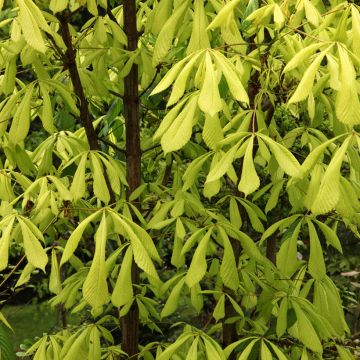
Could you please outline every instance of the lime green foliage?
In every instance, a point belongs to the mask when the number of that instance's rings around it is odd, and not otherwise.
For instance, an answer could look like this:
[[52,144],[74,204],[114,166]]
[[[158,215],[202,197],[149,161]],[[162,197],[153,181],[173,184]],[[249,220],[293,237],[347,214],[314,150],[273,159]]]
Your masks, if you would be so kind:
[[[120,344],[122,318],[137,308],[141,326],[138,349],[131,358],[188,360],[259,359],[264,360],[353,359],[349,330],[338,290],[327,269],[330,250],[342,254],[342,240],[338,235],[339,224],[359,239],[360,211],[360,7],[352,2],[299,0],[270,1],[246,0],[137,0],[136,24],[139,38],[135,51],[126,47],[133,42],[125,25],[126,7],[112,0],[61,0],[41,1],[19,0],[5,3],[1,19],[0,100],[0,270],[9,275],[2,282],[13,281],[13,290],[27,286],[36,272],[49,281],[50,303],[67,312],[86,314],[84,323],[39,338],[26,352],[35,359],[116,359],[126,355]],[[139,105],[139,114],[141,157],[141,185],[130,194],[134,155],[128,151],[133,134],[128,122],[129,108]],[[0,351],[11,360],[4,326],[0,330]],[[139,98],[128,97],[129,78],[138,80]]]

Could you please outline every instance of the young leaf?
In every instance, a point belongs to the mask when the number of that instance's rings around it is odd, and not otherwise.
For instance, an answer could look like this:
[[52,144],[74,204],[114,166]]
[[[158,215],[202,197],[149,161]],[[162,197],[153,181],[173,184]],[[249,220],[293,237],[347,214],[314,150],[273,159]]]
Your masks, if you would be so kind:
[[329,227],[329,226],[324,223],[317,220],[314,220],[314,221],[319,227],[319,228],[322,232],[325,238],[327,243],[335,248],[341,253],[342,253],[342,247],[339,239],[335,231]]
[[161,30],[157,38],[154,49],[153,58],[153,65],[155,66],[160,63],[167,54],[170,48],[176,32],[178,24],[181,18],[182,18],[188,7],[188,0],[181,2],[181,5],[176,8],[173,14],[169,17],[164,25]]
[[291,176],[296,177],[300,176],[300,165],[294,155],[287,149],[281,144],[262,134],[258,134],[259,137],[264,140],[264,141],[269,147],[271,151],[275,157],[279,165],[284,171],[286,173]]
[[235,291],[239,288],[239,280],[236,261],[231,243],[224,229],[220,226],[218,226],[218,232],[220,236],[223,243],[224,248],[224,252],[222,261],[220,269],[220,275],[225,286]]
[[245,197],[250,194],[257,190],[260,185],[260,180],[256,172],[253,159],[253,153],[254,137],[252,136],[246,148],[243,164],[242,170],[241,179],[238,186],[238,190],[244,193]]
[[30,229],[24,221],[20,217],[18,220],[20,225],[23,238],[23,242],[26,256],[30,264],[32,264],[35,268],[39,268],[45,272],[45,267],[48,261],[48,258],[37,237]]
[[322,345],[318,336],[314,329],[314,328],[309,319],[301,308],[294,302],[292,302],[293,307],[295,311],[297,320],[298,336],[301,342],[311,350],[318,353],[322,353],[323,349]]
[[195,54],[194,54],[188,62],[182,69],[178,74],[176,79],[173,85],[173,89],[172,90],[171,95],[167,103],[168,108],[169,107],[177,103],[179,99],[183,96],[186,88],[188,78],[195,64],[199,58],[204,53],[200,52]]
[[14,116],[11,127],[9,133],[9,137],[12,143],[16,144],[24,140],[30,128],[30,105],[33,93],[33,89],[34,85],[32,83],[27,89],[26,93],[17,110]]
[[170,293],[164,307],[161,312],[161,318],[163,318],[170,315],[174,313],[178,307],[179,303],[179,297],[184,285],[185,281],[185,277],[183,277],[174,287]]
[[206,52],[205,57],[205,75],[203,84],[200,91],[199,99],[198,103],[199,107],[203,112],[208,114],[213,117],[222,110],[223,106],[220,95],[218,85],[218,81],[209,52]]
[[289,229],[287,233],[289,234],[284,242],[281,246],[279,251],[276,257],[276,262],[279,269],[285,275],[289,277],[293,275],[296,270],[298,266],[297,259],[297,242],[301,226],[301,222],[299,222],[294,229],[294,226],[292,231]]
[[231,63],[229,63],[228,59],[220,53],[216,51],[212,51],[212,55],[213,55],[219,68],[222,72],[225,78],[232,96],[237,100],[244,103],[249,104],[249,98],[247,93],[239,77],[236,72]]
[[327,168],[324,176],[321,182],[320,188],[316,197],[312,205],[311,210],[314,214],[326,213],[332,210],[336,205],[339,199],[340,195],[340,171],[343,160],[351,138],[348,136],[341,146],[336,152],[332,159]]
[[53,293],[54,294],[59,294],[61,290],[61,283],[59,267],[56,252],[53,248],[51,256],[51,269],[49,281],[49,291]]
[[110,196],[109,192],[104,176],[104,168],[99,159],[99,158],[96,153],[90,153],[90,158],[93,176],[93,188],[95,196],[101,200],[107,205],[110,200]]
[[233,12],[235,8],[240,2],[242,0],[232,0],[229,2],[224,6],[223,6],[214,19],[209,25],[207,29],[214,29],[221,26],[222,25],[227,23],[229,18],[233,15]]
[[312,90],[315,77],[316,74],[323,58],[326,54],[327,50],[326,50],[318,54],[315,59],[305,72],[296,90],[288,102],[289,104],[299,102],[306,99]]
[[199,242],[199,244],[194,254],[187,274],[185,278],[185,282],[190,288],[201,281],[205,274],[207,269],[206,254],[208,248],[208,244],[212,233],[212,229],[209,229],[202,239]]
[[184,146],[190,139],[192,134],[192,127],[196,124],[197,120],[196,114],[198,97],[196,96],[192,96],[181,112],[173,122],[164,134],[161,139],[161,144],[164,151],[166,153],[178,150]]
[[217,302],[213,312],[213,316],[216,321],[217,322],[225,317],[225,294],[222,294]]
[[360,124],[359,116],[360,108],[360,104],[358,92],[356,82],[356,74],[352,63],[347,52],[343,47],[339,45],[338,47],[340,62],[340,74],[339,78],[341,85],[339,90],[337,93],[335,106],[337,118],[345,124],[350,125]]
[[310,245],[309,270],[309,272],[312,276],[312,277],[319,280],[325,277],[326,273],[325,263],[324,262],[323,253],[319,239],[315,228],[312,222],[307,218],[308,229],[309,227]]
[[34,4],[29,0],[16,0],[19,7],[19,15],[18,19],[21,26],[24,37],[27,43],[36,50],[42,53],[45,53],[46,49],[45,43],[41,33],[40,28],[38,22],[42,20],[46,23],[40,11],[35,4]]
[[70,189],[71,194],[74,200],[75,201],[83,197],[85,193],[86,188],[85,179],[85,170],[87,159],[87,153],[85,153],[85,154],[81,156],[80,161],[77,167],[75,174],[74,174],[72,183]]
[[107,237],[108,236],[107,229],[107,220],[104,212],[97,231],[95,234],[95,251],[91,266],[83,285],[83,296],[87,303],[91,305],[93,314],[98,314],[102,312],[103,305],[107,303],[109,299],[105,262],[105,256]]
[[77,247],[85,230],[86,227],[93,221],[99,217],[103,210],[99,210],[92,214],[82,221],[72,233],[66,243],[61,260],[60,265],[61,266],[70,259]]
[[207,24],[208,26],[204,5],[204,0],[197,0],[194,5],[194,11],[192,29],[191,35],[187,49],[187,55],[195,51],[208,48],[210,47],[210,42],[206,30]]
[[131,247],[128,247],[121,264],[120,271],[114,287],[113,292],[111,298],[112,303],[117,307],[120,307],[131,301],[133,297],[133,289],[131,275],[133,252]]

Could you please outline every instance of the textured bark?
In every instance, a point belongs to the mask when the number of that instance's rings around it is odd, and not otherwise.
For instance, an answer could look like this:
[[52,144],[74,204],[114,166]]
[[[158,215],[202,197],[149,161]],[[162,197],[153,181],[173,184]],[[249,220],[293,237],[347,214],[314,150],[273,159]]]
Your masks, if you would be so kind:
[[[129,74],[125,79],[125,87],[123,100],[124,104],[124,109],[126,133],[126,158],[128,187],[127,192],[127,197],[141,184],[141,159],[140,136],[139,111],[138,74],[138,66],[134,64]],[[135,302],[129,312],[121,318],[122,344],[122,349],[131,357],[135,357],[138,352],[139,332],[139,310]],[[128,50],[133,51],[137,49],[138,43],[138,34],[136,24],[136,0],[124,0],[123,5],[124,27],[128,41]],[[139,283],[139,269],[133,261],[132,268],[132,283],[135,285]],[[134,293],[136,294],[138,288],[134,287]]]

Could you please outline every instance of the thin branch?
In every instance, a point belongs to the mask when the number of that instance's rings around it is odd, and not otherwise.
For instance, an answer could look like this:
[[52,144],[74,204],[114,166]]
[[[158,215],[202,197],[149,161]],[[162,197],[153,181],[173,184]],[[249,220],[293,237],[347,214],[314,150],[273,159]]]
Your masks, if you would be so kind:
[[111,147],[121,153],[126,154],[126,151],[125,150],[120,148],[115,144],[112,142],[100,137],[98,137],[98,140]]

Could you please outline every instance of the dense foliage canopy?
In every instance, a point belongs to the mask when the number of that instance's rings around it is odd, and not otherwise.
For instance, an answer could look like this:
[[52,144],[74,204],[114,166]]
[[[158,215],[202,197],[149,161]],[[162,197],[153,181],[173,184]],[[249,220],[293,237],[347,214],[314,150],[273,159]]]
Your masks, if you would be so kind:
[[[338,231],[359,238],[360,210],[360,82],[360,8],[356,3],[333,0],[123,0],[18,0],[1,2],[0,78],[0,138],[1,146],[0,179],[0,269],[4,274],[1,285],[10,284],[20,268],[14,289],[24,287],[39,268],[47,278],[52,303],[63,316],[63,329],[40,338],[26,353],[35,359],[116,359],[120,358],[169,359],[280,359],[354,359],[346,340],[350,335],[338,289],[327,273],[326,256],[329,246],[342,253]],[[66,312],[82,313],[84,321],[74,326],[66,326]],[[4,339],[0,335],[0,346],[6,359],[12,357]]]

